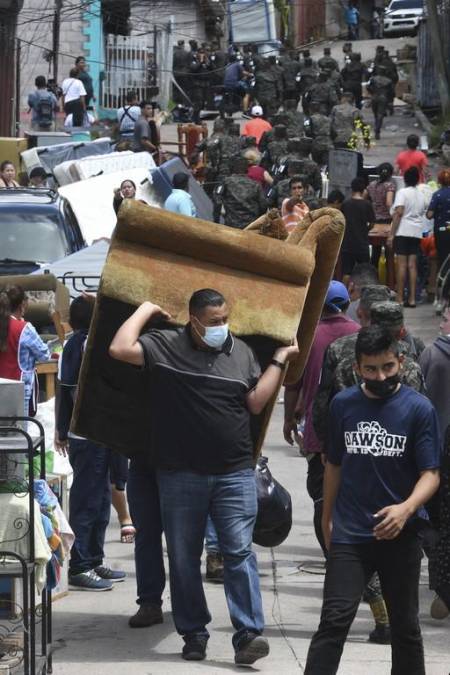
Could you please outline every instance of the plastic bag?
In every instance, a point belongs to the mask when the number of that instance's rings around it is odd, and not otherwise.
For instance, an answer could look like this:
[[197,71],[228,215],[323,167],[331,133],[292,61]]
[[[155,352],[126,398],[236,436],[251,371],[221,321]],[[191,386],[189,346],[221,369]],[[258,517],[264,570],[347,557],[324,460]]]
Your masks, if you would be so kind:
[[260,457],[257,464],[255,472],[257,490],[258,512],[253,535],[253,542],[263,547],[274,547],[279,545],[288,537],[292,524],[292,504],[289,492],[277,481],[273,477],[268,467],[268,458]]

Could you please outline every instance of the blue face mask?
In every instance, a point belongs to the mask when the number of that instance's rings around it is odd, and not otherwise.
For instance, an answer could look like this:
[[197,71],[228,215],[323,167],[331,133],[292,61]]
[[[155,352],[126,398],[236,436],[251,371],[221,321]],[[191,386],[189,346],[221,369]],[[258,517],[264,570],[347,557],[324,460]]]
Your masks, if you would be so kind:
[[228,324],[223,325],[203,327],[205,328],[205,335],[201,336],[206,345],[212,348],[216,349],[220,349],[226,341],[228,335],[229,329]]
[[196,320],[204,330],[205,334],[203,335],[198,331],[194,323],[191,324],[195,331],[206,345],[211,348],[216,349],[220,349],[226,341],[228,335],[229,329],[228,324],[217,326],[204,326],[197,318]]

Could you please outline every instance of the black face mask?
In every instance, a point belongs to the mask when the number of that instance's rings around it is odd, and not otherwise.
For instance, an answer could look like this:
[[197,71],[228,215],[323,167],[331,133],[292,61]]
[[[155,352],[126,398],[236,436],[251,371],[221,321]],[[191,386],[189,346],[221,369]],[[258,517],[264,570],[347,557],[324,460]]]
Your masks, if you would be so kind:
[[374,380],[364,379],[364,383],[367,390],[378,397],[385,398],[393,394],[397,388],[400,381],[400,374],[398,373],[390,377],[389,377],[382,381],[378,380]]

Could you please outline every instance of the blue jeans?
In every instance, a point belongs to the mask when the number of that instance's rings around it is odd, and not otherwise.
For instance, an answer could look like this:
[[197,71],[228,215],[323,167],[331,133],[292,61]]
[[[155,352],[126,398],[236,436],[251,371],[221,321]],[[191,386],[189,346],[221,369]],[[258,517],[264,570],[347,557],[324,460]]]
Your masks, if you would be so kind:
[[208,516],[206,527],[205,536],[205,549],[207,554],[212,553],[216,554],[220,554],[220,550],[217,532],[210,516]]
[[75,574],[88,571],[102,564],[104,556],[104,547],[105,533],[109,522],[111,503],[111,487],[109,477],[110,450],[89,440],[81,439],[69,439],[69,460],[73,470],[73,480],[69,500],[69,523],[75,534],[75,541],[70,553],[69,574]]
[[173,618],[178,633],[186,638],[195,635],[209,636],[206,626],[211,620],[204,593],[201,574],[201,558],[207,520],[209,514],[216,528],[221,552],[224,558],[224,588],[231,620],[236,632],[232,639],[235,649],[248,631],[259,634],[263,631],[264,621],[256,558],[252,550],[252,537],[257,511],[257,502],[254,470],[247,469],[224,475],[202,475],[185,471],[158,471],[157,476],[160,495],[162,517],[170,565],[170,578]]
[[162,605],[162,595],[165,585],[165,573],[163,560],[162,539],[162,528],[158,488],[154,470],[149,469],[144,461],[137,459],[131,459],[127,487],[127,495],[132,521],[136,529],[135,544],[135,560],[138,604],[149,604]]

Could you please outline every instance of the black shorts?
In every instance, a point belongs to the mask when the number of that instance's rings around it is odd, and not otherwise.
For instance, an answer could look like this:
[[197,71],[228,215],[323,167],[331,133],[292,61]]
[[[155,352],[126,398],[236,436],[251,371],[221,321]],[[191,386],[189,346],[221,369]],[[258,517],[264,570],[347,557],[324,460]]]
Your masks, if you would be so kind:
[[420,250],[420,245],[421,239],[416,237],[396,236],[394,238],[394,251],[397,255],[410,256],[414,255],[418,255]]
[[370,263],[370,258],[369,249],[366,251],[353,252],[347,251],[341,251],[341,258],[342,274],[347,276],[351,274],[356,264],[365,263]]

